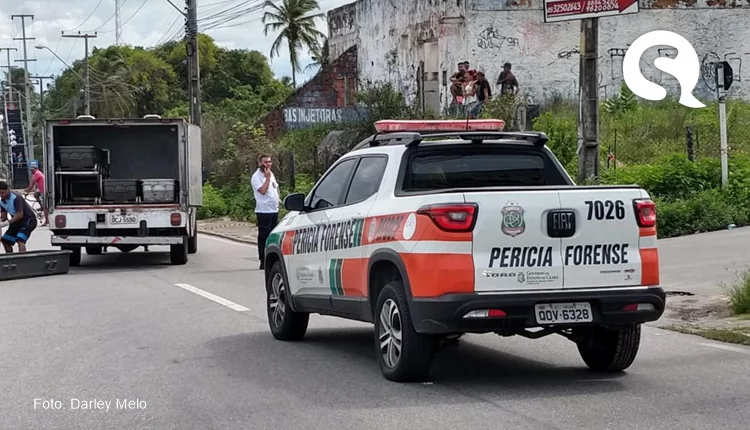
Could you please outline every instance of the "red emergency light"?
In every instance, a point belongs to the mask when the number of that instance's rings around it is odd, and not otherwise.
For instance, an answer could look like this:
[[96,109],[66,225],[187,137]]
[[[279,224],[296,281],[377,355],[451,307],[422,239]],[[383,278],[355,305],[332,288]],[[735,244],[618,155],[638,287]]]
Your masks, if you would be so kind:
[[503,131],[505,123],[503,120],[493,119],[485,120],[382,120],[375,123],[377,133],[403,132],[426,132],[424,131],[439,132],[468,131]]

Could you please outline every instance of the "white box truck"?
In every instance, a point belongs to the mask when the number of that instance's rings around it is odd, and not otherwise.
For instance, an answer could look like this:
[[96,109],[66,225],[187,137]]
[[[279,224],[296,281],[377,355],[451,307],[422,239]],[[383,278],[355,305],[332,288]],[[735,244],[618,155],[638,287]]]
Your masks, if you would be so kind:
[[69,263],[73,266],[80,265],[82,248],[90,255],[98,255],[111,246],[127,253],[141,246],[169,246],[172,265],[187,264],[189,254],[197,253],[197,212],[202,203],[202,149],[200,128],[181,119],[162,118],[156,114],[134,119],[97,119],[91,116],[46,121],[46,144],[44,150],[44,170],[46,177],[45,200],[48,204],[52,245],[72,252]]

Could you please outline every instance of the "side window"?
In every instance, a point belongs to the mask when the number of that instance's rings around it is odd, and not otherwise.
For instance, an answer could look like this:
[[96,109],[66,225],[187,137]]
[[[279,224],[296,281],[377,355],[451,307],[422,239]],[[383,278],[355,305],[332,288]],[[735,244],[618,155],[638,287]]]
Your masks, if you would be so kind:
[[387,157],[363,157],[360,162],[354,174],[348,194],[345,203],[348,204],[365,200],[375,194],[380,186],[387,163]]
[[340,202],[343,191],[348,184],[347,179],[355,163],[355,159],[349,159],[342,162],[333,169],[329,173],[320,183],[315,190],[311,200],[310,206],[314,209],[320,209],[337,206]]

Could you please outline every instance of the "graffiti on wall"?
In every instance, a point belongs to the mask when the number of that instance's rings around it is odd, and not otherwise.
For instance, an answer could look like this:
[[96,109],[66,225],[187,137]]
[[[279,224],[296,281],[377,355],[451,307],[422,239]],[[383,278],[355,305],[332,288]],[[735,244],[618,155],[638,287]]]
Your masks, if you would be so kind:
[[503,47],[518,47],[520,44],[518,38],[500,35],[498,31],[492,26],[488,26],[478,35],[477,42],[477,47],[484,49],[499,49]]
[[716,73],[716,67],[718,63],[725,61],[729,63],[733,70],[733,80],[736,82],[742,82],[742,56],[750,56],[750,53],[745,53],[741,55],[735,52],[725,53],[722,59],[716,52],[708,52],[703,58],[701,64],[701,75],[704,83],[711,91],[715,91],[717,88]]

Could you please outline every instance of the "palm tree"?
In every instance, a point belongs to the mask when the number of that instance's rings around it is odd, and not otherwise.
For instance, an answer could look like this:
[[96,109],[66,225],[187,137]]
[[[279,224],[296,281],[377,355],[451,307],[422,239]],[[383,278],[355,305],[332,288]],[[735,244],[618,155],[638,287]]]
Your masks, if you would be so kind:
[[329,56],[329,43],[328,39],[324,37],[322,44],[317,47],[317,49],[311,51],[311,59],[314,61],[306,66],[305,70],[307,70],[318,67],[322,67],[328,63],[330,59]]
[[272,45],[270,55],[272,59],[279,54],[282,45],[285,40],[288,47],[292,69],[292,82],[296,89],[296,72],[300,71],[299,58],[300,49],[306,48],[312,52],[319,52],[319,39],[325,36],[315,27],[315,19],[324,18],[324,14],[309,15],[309,13],[319,8],[318,0],[283,0],[282,5],[276,5],[272,1],[267,0],[264,5],[267,10],[262,19],[264,26],[264,36],[270,31],[274,32],[281,30]]

